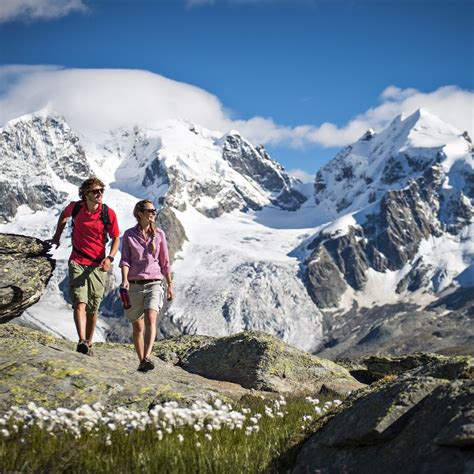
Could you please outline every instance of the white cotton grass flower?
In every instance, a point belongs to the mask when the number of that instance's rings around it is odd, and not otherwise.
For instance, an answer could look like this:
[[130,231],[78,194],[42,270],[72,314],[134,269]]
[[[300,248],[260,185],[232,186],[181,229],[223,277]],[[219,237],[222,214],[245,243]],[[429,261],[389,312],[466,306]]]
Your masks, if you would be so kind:
[[[177,402],[168,402],[154,406],[149,412],[132,410],[122,407],[107,409],[100,404],[88,405],[82,405],[76,409],[60,408],[49,410],[38,406],[33,402],[22,408],[12,406],[0,419],[0,436],[7,437],[21,429],[22,435],[31,428],[35,427],[47,432],[54,436],[64,433],[69,433],[77,439],[88,433],[94,436],[104,436],[106,445],[111,441],[110,433],[116,431],[122,431],[126,434],[138,431],[154,430],[159,441],[182,427],[190,426],[195,432],[206,431],[205,439],[212,439],[211,432],[224,429],[237,430],[243,429],[248,420],[247,416],[252,414],[249,408],[238,410],[233,409],[232,405],[216,399],[211,404],[203,401],[196,401],[189,407],[180,407]],[[275,414],[284,400],[280,399],[277,403],[266,408],[266,415]],[[257,425],[262,416],[260,412],[251,417],[251,425]],[[258,427],[251,432],[258,431]]]
[[177,437],[178,440],[181,444],[184,440],[184,436],[182,434],[178,434]]

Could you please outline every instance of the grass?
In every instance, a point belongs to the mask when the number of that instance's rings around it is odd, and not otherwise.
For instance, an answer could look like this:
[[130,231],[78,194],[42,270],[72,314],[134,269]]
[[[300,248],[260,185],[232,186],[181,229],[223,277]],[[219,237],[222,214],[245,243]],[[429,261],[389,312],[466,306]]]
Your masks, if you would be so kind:
[[[88,409],[73,429],[68,428],[77,415],[63,415],[32,407],[0,418],[0,464],[2,472],[107,473],[244,473],[289,472],[293,465],[300,444],[311,432],[312,425],[320,414],[330,408],[330,402],[317,404],[313,399],[296,398],[286,400],[280,399],[272,402],[256,399],[230,406],[218,401],[212,406],[204,404],[200,407],[183,410],[175,405],[165,406],[150,419],[149,415],[132,412],[126,414],[124,410],[112,420],[111,413],[102,408]],[[57,421],[62,417],[70,421]]]

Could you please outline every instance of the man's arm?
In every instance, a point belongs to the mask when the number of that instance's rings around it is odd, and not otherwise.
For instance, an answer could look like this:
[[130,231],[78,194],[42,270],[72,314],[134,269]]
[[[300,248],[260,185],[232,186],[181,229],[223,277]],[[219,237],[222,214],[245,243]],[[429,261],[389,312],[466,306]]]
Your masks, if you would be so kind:
[[65,227],[67,222],[67,217],[65,217],[65,211],[63,210],[60,215],[58,221],[55,233],[50,241],[51,245],[55,245],[57,249],[58,248],[60,244],[60,238]]
[[[118,237],[114,237],[116,238],[112,238],[111,248],[109,253],[108,255],[112,257],[116,257],[115,256],[118,251],[120,243],[120,238]],[[112,263],[109,258],[105,257],[102,261],[100,265],[100,266],[103,270],[104,271],[108,271],[111,267]]]

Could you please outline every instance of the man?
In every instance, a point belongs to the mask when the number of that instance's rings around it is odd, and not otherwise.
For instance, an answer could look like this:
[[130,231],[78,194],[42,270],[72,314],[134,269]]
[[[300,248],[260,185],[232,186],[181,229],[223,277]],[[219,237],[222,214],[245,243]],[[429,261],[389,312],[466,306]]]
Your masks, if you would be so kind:
[[[97,320],[97,312],[104,294],[106,275],[111,266],[119,247],[119,230],[115,212],[102,203],[105,186],[103,182],[96,177],[91,177],[82,183],[79,190],[80,202],[71,202],[62,212],[59,218],[55,234],[50,242],[57,248],[60,244],[60,238],[68,219],[73,218],[72,242],[73,248],[69,261],[69,288],[74,310],[74,319],[79,339],[76,351],[85,354],[92,355],[92,342]],[[106,257],[106,247],[107,233],[112,240],[110,252]]]

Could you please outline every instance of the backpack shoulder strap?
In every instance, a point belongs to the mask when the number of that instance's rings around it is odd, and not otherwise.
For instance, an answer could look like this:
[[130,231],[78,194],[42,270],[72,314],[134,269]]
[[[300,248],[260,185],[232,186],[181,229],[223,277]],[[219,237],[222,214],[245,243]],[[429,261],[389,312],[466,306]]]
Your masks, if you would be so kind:
[[111,224],[108,206],[106,204],[102,204],[101,215],[101,219],[103,223],[104,226],[103,231],[103,240],[105,244],[108,240],[108,236],[107,229],[110,224]]
[[71,216],[73,221],[79,212],[81,208],[81,205],[82,201],[77,201],[74,206],[72,210]]
[[102,204],[101,217],[102,222],[103,222],[106,227],[111,224],[108,206],[106,204]]

